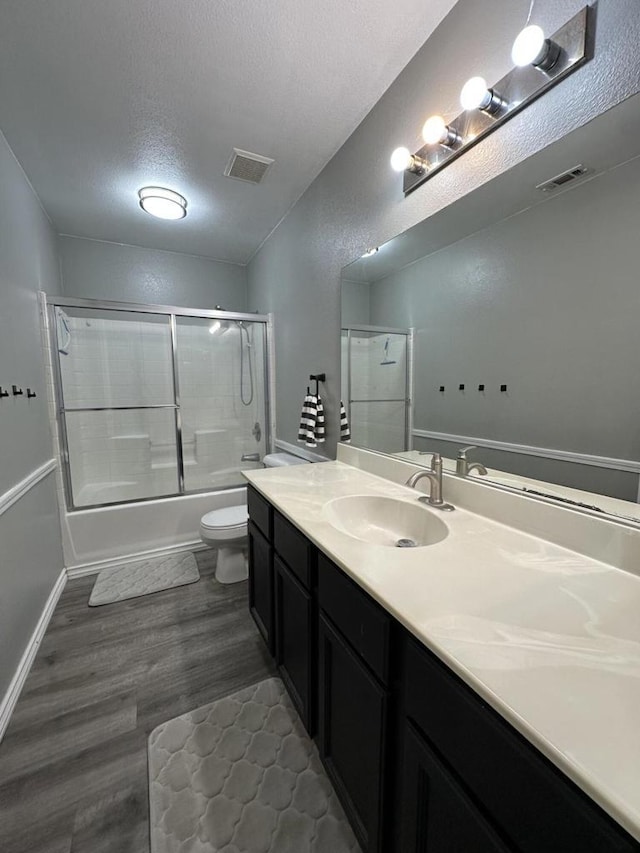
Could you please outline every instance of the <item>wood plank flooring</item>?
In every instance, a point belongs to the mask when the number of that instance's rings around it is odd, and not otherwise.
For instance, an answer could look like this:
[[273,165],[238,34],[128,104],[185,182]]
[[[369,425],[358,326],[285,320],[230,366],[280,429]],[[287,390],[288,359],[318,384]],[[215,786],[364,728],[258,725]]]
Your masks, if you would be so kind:
[[247,583],[222,586],[214,580],[216,551],[196,552],[201,579],[195,584],[97,608],[86,606],[95,576],[69,581],[53,616],[0,749],[0,852],[12,853],[149,853],[147,757],[147,736],[158,724],[274,674],[272,662],[248,612]]

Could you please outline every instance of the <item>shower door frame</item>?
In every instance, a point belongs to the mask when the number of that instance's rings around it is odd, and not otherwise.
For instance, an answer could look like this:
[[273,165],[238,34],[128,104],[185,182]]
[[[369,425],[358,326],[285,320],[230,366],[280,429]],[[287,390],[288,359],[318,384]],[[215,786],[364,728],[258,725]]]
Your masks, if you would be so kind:
[[[347,416],[349,424],[352,425],[352,403],[399,402],[405,403],[405,426],[404,433],[405,451],[411,450],[413,441],[413,395],[414,373],[414,328],[400,328],[360,324],[341,326],[341,334],[346,332],[347,340]],[[407,338],[406,343],[406,361],[405,394],[404,398],[374,399],[352,399],[351,393],[352,355],[352,332],[359,333],[386,334],[403,335]]]
[[[187,317],[206,320],[232,320],[263,324],[265,328],[264,351],[265,449],[270,453],[273,449],[273,438],[275,434],[274,376],[275,354],[273,334],[273,313],[263,314],[217,310],[205,310],[163,305],[122,302],[46,295],[46,299],[49,330],[49,337],[55,396],[54,402],[59,441],[59,449],[67,512],[77,512],[173,498],[183,496],[238,489],[243,484],[200,489],[185,489],[184,474],[184,450],[182,440],[182,422],[178,368],[177,322],[180,317]],[[169,318],[171,349],[172,379],[174,404],[164,404],[129,406],[81,407],[65,408],[61,373],[58,332],[55,310],[58,307],[105,310],[119,312],[162,315]],[[77,506],[74,502],[66,421],[66,411],[105,411],[146,410],[150,409],[172,409],[174,413],[178,491],[165,494],[127,500]]]

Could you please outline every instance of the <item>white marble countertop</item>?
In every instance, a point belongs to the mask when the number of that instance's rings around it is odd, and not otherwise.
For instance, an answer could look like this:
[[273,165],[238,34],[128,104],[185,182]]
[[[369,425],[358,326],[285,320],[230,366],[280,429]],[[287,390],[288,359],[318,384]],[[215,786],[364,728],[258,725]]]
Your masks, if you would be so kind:
[[462,509],[438,515],[450,529],[445,540],[421,549],[399,549],[365,543],[337,529],[328,522],[324,504],[345,495],[381,495],[415,502],[416,491],[337,461],[328,463],[244,472],[249,482],[361,586],[638,840],[640,836],[640,577]]

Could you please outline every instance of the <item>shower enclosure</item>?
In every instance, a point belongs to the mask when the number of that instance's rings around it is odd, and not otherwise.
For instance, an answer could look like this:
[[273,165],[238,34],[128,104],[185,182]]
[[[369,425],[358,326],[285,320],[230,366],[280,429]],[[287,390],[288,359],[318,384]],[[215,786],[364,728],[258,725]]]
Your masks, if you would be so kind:
[[342,397],[345,404],[351,432],[351,439],[354,445],[389,453],[412,449],[412,407],[411,392],[413,381],[413,330],[364,325],[341,328]]
[[58,429],[67,511],[237,488],[243,484],[241,470],[259,466],[271,440],[271,413],[269,408],[271,325],[269,316],[52,297],[48,301]]

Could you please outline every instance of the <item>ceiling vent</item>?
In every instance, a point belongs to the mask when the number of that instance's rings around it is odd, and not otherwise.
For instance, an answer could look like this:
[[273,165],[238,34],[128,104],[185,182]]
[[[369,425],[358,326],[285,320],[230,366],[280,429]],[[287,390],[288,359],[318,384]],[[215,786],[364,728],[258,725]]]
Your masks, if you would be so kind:
[[223,175],[239,180],[259,185],[268,169],[274,161],[273,159],[238,149],[234,148],[232,156]]
[[575,180],[585,175],[588,170],[584,165],[580,164],[567,170],[552,178],[537,185],[536,189],[546,192],[552,191],[558,189]]

